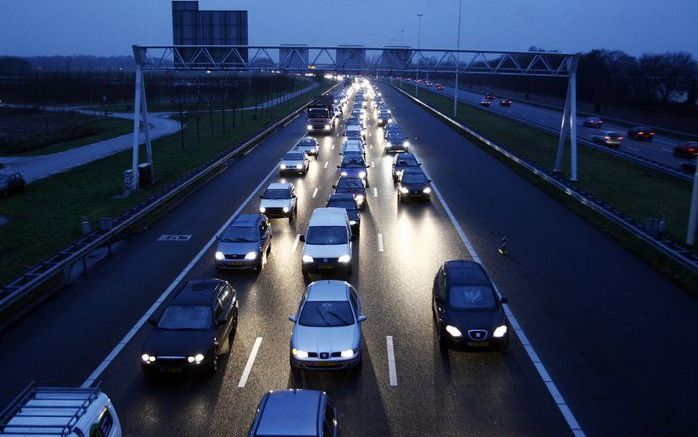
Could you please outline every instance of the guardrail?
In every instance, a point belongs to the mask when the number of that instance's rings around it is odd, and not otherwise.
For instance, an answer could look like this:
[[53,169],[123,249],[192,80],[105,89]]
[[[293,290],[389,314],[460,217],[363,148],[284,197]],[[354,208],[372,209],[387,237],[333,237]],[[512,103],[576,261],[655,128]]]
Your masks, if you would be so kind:
[[[73,266],[80,261],[86,270],[85,259],[96,250],[112,244],[138,222],[199,182],[226,167],[229,160],[251,149],[264,139],[288,124],[305,110],[312,100],[310,100],[294,111],[260,132],[233,150],[224,151],[207,162],[188,172],[179,179],[169,184],[162,190],[112,221],[111,229],[93,231],[47,259],[35,265],[0,289],[0,315],[5,316],[0,326],[1,330],[31,310],[69,282]],[[340,85],[336,84],[322,95],[330,93]],[[36,296],[31,295],[43,287],[47,288]],[[4,313],[11,308],[14,312],[10,316]],[[25,298],[28,302],[23,302]]]
[[694,273],[698,273],[698,257],[687,248],[673,241],[658,236],[646,230],[642,224],[633,218],[592,195],[580,189],[553,172],[543,168],[525,159],[519,157],[462,124],[395,86],[391,85],[396,90],[412,100],[417,104],[461,132],[473,137],[534,174],[577,201],[584,206],[588,207],[612,222],[618,225],[652,246],[668,257],[689,269]]

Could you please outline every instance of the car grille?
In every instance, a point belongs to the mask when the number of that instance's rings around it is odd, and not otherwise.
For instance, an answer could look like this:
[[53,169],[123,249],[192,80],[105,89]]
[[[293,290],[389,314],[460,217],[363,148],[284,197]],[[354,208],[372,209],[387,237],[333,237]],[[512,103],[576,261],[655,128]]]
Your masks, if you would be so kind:
[[336,263],[338,262],[338,258],[315,258],[315,261],[321,263]]
[[471,340],[478,341],[483,341],[487,339],[487,334],[488,334],[486,330],[478,329],[474,329],[472,330],[468,330],[468,335]]
[[328,359],[331,357],[333,358],[337,358],[341,357],[341,352],[320,352],[319,354],[316,352],[309,352],[308,355],[309,358],[313,358]]
[[267,208],[265,209],[265,213],[270,214],[279,214],[283,213],[283,209],[278,207],[273,207],[271,208]]
[[243,254],[225,254],[225,259],[237,260],[242,259],[246,256]]
[[186,357],[180,356],[157,356],[156,361],[160,366],[167,367],[167,366],[178,367],[186,365],[187,361]]

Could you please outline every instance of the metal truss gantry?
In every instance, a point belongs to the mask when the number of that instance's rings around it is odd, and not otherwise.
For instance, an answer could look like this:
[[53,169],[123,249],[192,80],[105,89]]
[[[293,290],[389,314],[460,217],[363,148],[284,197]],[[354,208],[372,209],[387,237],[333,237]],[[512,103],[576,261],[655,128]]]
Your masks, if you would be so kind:
[[[568,79],[568,89],[562,120],[555,169],[560,172],[567,130],[569,128],[571,140],[570,180],[577,181],[576,74],[578,55],[570,53],[548,52],[495,51],[460,49],[426,49],[403,46],[369,47],[355,45],[329,46],[283,45],[272,46],[232,45],[179,45],[157,46],[133,45],[133,51],[136,64],[132,177],[132,189],[138,189],[138,173],[140,120],[142,116],[147,158],[153,172],[152,161],[152,148],[149,133],[147,104],[145,92],[144,71],[207,71],[273,72],[293,74],[316,73],[353,74],[385,76],[397,76],[424,73],[476,74],[497,75],[530,76]],[[454,108],[459,94],[454,91]]]

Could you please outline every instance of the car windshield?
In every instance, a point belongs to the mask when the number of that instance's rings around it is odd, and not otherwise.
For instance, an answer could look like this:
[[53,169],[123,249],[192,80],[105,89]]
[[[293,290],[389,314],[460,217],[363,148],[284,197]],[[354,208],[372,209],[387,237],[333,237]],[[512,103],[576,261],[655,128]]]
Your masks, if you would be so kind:
[[254,242],[258,241],[258,234],[256,226],[232,226],[227,229],[225,233],[221,239],[221,242]]
[[401,158],[397,160],[396,165],[396,166],[401,167],[406,167],[417,166],[418,163],[417,163],[416,159],[412,158]]
[[313,140],[309,139],[302,139],[304,140],[300,140],[297,144],[298,146],[307,147],[313,147],[315,146],[315,142]]
[[403,140],[404,138],[404,136],[402,132],[389,132],[388,135],[388,139],[391,140],[397,140],[395,141]]
[[607,132],[606,135],[612,138],[616,138],[620,137],[620,133],[616,132]]
[[201,330],[211,328],[211,312],[210,308],[206,306],[184,305],[173,305],[166,308],[158,323],[158,328],[169,330]]
[[454,309],[491,309],[495,308],[495,303],[493,290],[489,286],[475,285],[470,285],[466,286],[460,285],[450,286],[449,295],[449,306]]
[[333,207],[342,208],[346,210],[356,210],[356,205],[354,201],[350,200],[346,199],[348,200],[330,200],[327,205],[327,207]]
[[285,189],[267,189],[263,196],[264,199],[290,199],[291,197],[289,190]]
[[307,301],[303,307],[298,323],[302,326],[315,327],[336,327],[349,326],[354,324],[354,317],[349,303],[345,301]]
[[309,226],[307,234],[305,244],[314,245],[331,245],[346,244],[348,241],[347,229],[342,226]]
[[292,161],[298,161],[303,160],[303,155],[300,153],[287,153],[284,157],[283,159],[285,160]]
[[363,183],[360,179],[356,178],[349,179],[348,178],[344,179],[340,179],[336,186],[337,190],[343,190],[341,189],[347,190],[364,189]]
[[342,161],[341,166],[342,167],[366,167],[366,165],[363,159],[355,157],[356,156],[345,156]]
[[407,184],[422,184],[427,182],[427,179],[425,175],[421,173],[407,173],[402,175],[402,183]]
[[310,119],[311,118],[328,118],[328,110],[323,108],[310,108],[308,114]]

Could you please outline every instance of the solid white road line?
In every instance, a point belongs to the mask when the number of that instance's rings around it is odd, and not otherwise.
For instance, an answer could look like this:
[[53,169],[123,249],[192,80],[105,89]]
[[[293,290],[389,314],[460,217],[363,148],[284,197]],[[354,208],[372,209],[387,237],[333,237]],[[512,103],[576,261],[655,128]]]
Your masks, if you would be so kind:
[[388,362],[389,378],[390,386],[398,386],[397,380],[396,367],[394,351],[393,338],[392,336],[386,336],[386,341],[388,357]]
[[248,379],[250,373],[262,341],[262,337],[257,337],[254,344],[251,352],[244,369],[238,384],[238,388],[244,388]]
[[670,148],[662,148],[662,150],[672,153],[673,153],[673,150]]
[[323,168],[327,168],[328,164],[329,161],[325,161]]
[[382,233],[378,233],[377,236],[378,246],[378,250],[379,252],[383,252],[384,250]]
[[293,253],[294,253],[299,243],[300,238],[300,234],[297,234],[291,247],[290,252]]
[[370,147],[371,151],[373,149],[373,145],[371,143]]
[[[508,304],[502,304],[506,315],[514,331],[520,340],[530,359],[536,369],[573,434],[578,437],[583,437],[585,434],[565,400],[530,343],[524,331],[513,314]],[[483,264],[474,247],[466,235],[432,179],[425,168],[421,167],[428,179],[432,180],[432,188],[434,193],[438,198],[462,241],[474,261]],[[419,162],[423,162],[413,150],[412,153]],[[501,299],[502,296],[495,283],[495,290]]]
[[374,197],[377,198],[378,196],[378,191],[376,187],[374,187],[373,190]]
[[136,323],[98,366],[80,386],[84,388],[91,386],[145,323],[191,270],[194,266],[204,255],[215,241],[217,236],[225,230],[233,220],[262,188],[273,175],[277,172],[278,165],[276,165],[242,203],[225,223],[212,237],[174,280]]
[[312,197],[313,198],[315,198],[318,192],[318,188],[316,187],[313,192]]
[[628,146],[628,149],[635,151],[639,151],[639,148],[634,147],[630,146]]

